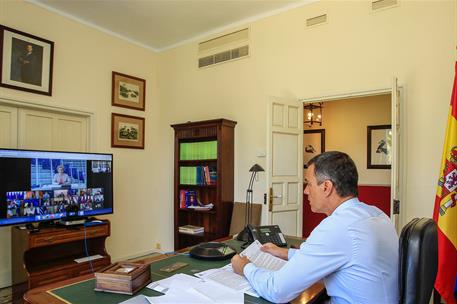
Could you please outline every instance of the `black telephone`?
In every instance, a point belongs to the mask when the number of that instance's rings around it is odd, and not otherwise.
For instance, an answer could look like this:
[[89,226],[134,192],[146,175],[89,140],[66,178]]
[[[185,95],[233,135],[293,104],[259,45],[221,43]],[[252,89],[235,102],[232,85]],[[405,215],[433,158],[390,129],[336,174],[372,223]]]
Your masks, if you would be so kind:
[[278,246],[283,247],[287,246],[287,243],[283,234],[280,229],[278,225],[264,226],[255,227],[249,224],[247,226],[249,242],[253,242],[254,240],[258,240],[262,244],[270,242]]

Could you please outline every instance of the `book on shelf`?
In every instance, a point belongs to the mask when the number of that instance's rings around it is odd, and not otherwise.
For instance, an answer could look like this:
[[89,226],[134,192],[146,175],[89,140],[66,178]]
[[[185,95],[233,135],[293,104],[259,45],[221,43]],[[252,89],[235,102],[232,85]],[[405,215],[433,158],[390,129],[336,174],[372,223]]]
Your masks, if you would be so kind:
[[180,160],[196,160],[213,159],[217,159],[217,140],[212,141],[192,142],[188,142],[180,143]]
[[180,184],[185,185],[216,185],[217,179],[217,171],[216,166],[180,166]]
[[207,211],[211,210],[214,206],[212,203],[206,204],[207,205],[201,203],[200,202],[198,206],[189,206],[188,209],[198,210],[203,211]]
[[179,229],[178,229],[180,233],[195,234],[199,234],[204,232],[204,227],[191,225],[186,225],[182,226],[179,226]]

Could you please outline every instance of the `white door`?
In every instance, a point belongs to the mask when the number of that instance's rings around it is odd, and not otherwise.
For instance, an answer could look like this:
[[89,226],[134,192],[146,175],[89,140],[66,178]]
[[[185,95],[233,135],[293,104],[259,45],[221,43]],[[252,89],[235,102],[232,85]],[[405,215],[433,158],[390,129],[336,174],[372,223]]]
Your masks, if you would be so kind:
[[4,106],[0,105],[0,148],[17,148],[17,108],[13,107]]
[[303,139],[303,105],[297,100],[293,100],[281,98],[272,98],[268,106],[267,130],[268,130],[267,144],[268,148],[267,155],[267,168],[268,202],[269,202],[266,214],[266,222],[271,225],[277,224],[285,235],[301,236],[302,224],[303,175],[303,157],[302,153]]
[[19,109],[19,147],[25,149],[44,150],[67,151],[79,151],[83,152],[88,150],[88,138],[87,117],[68,114],[59,114],[51,112],[25,109]]
[[[17,109],[14,107],[0,106],[0,148],[17,148]],[[10,246],[11,242],[11,227],[2,227],[0,230],[0,240],[3,245],[0,248],[0,288],[6,287],[11,285],[11,250]]]
[[392,82],[391,103],[391,128],[392,132],[391,139],[392,137],[391,148],[391,211],[390,217],[398,232],[401,226],[400,215],[400,167],[401,164],[400,159],[400,96],[396,77],[394,77]]

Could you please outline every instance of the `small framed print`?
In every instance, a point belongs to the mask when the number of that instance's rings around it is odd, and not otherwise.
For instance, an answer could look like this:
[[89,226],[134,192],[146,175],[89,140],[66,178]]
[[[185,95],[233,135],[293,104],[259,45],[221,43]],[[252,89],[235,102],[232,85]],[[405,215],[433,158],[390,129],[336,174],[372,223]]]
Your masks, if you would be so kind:
[[112,105],[127,108],[145,111],[145,91],[146,81],[143,79],[112,71]]
[[367,169],[391,169],[391,156],[392,136],[391,125],[379,125],[375,126],[367,126]]
[[315,156],[324,152],[325,152],[325,129],[318,129],[314,130],[304,130],[303,141],[303,157],[304,167],[306,170],[308,161],[312,159]]
[[29,92],[52,96],[52,91],[53,54],[54,48],[54,42],[1,25],[0,26],[0,86]]
[[114,147],[125,148],[144,149],[144,141],[145,123],[145,119],[141,117],[132,116],[115,113],[112,113],[112,123],[111,146]]

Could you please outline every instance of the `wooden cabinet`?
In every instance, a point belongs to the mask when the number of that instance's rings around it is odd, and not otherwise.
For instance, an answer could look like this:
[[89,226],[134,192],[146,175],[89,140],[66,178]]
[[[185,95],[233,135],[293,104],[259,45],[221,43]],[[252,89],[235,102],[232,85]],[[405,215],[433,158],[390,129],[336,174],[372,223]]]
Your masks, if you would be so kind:
[[[174,172],[174,240],[175,250],[223,237],[228,235],[231,216],[233,207],[234,191],[234,130],[236,122],[224,119],[211,120],[171,125],[175,129]],[[210,210],[197,210],[188,208],[182,205],[185,193],[194,193],[198,201],[203,204],[213,203],[214,207]],[[204,233],[194,234],[179,233],[179,226],[190,225],[204,227]]]
[[[105,240],[110,234],[110,225],[109,221],[104,221],[103,224],[88,227],[80,226],[66,228],[64,227],[51,227],[43,228],[38,232],[33,233],[28,230],[22,230],[17,227],[12,228],[12,281],[15,286],[20,289],[29,289],[92,272],[92,270],[89,262],[76,263],[74,259],[100,254],[103,258],[92,260],[92,269],[96,271],[110,264],[111,259],[105,248]],[[85,249],[87,244],[87,255]]]

